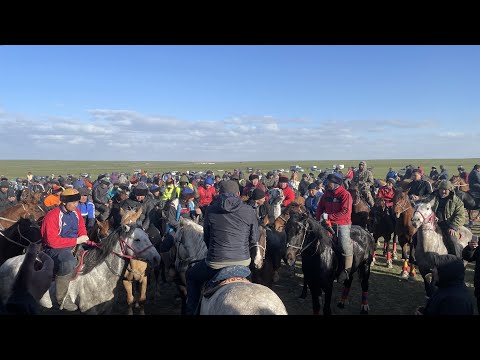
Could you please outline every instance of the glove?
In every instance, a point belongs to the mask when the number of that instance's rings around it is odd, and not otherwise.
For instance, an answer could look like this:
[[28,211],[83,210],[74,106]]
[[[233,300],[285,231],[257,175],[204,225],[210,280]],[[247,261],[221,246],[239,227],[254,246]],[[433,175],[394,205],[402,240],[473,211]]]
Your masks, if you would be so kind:
[[86,242],[90,239],[89,238],[87,235],[83,235],[77,238],[77,244],[81,244]]
[[321,219],[325,221],[329,220],[328,219],[328,214],[327,213],[323,213],[321,216]]

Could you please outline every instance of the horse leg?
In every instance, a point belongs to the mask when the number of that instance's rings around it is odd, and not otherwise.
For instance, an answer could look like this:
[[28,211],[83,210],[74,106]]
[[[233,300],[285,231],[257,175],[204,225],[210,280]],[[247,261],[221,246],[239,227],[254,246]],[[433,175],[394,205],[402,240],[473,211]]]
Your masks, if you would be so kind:
[[320,298],[322,294],[322,291],[318,284],[312,288],[311,287],[312,307],[313,311],[313,315],[320,315]]
[[144,309],[146,301],[146,296],[148,280],[146,273],[142,276],[141,283],[141,288],[140,297],[138,301],[139,309],[139,314],[141,315],[145,315]]
[[415,249],[412,242],[411,244],[410,242],[410,258],[409,256],[410,262],[410,266],[409,281],[415,281],[416,272],[415,269]]
[[132,282],[128,280],[123,280],[123,284],[125,288],[127,295],[127,303],[128,307],[127,311],[127,315],[133,315],[134,298],[133,295]]
[[308,291],[308,287],[307,283],[305,279],[305,276],[303,279],[303,286],[301,294],[299,297],[299,298],[304,299],[306,299]]
[[398,235],[397,236],[394,232],[393,237],[392,254],[392,258],[393,260],[397,260],[397,251]]
[[366,264],[363,264],[359,269],[359,275],[362,279],[361,284],[362,290],[361,305],[361,309],[360,314],[368,314],[369,310],[368,297],[369,282],[370,270],[370,265]]
[[348,298],[349,293],[353,279],[353,275],[352,273],[349,277],[349,279],[344,281],[343,285],[344,285],[342,292],[342,294],[340,300],[337,304],[337,307],[343,309],[345,308],[345,304]]
[[333,290],[333,279],[324,290],[325,294],[325,301],[323,309],[323,314],[326,315],[332,315],[331,306],[331,301]]
[[407,249],[408,244],[405,240],[405,242],[402,246],[402,259],[403,263],[401,275],[401,278],[406,279],[408,279],[409,273],[409,268],[408,264],[409,256]]

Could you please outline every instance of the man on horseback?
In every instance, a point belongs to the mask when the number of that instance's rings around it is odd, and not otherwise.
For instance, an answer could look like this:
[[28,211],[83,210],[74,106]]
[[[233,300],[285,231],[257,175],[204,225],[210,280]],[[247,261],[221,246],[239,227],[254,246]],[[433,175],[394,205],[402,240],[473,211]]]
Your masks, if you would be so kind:
[[342,282],[349,278],[350,272],[353,262],[353,243],[350,236],[351,226],[352,200],[352,196],[346,189],[342,187],[342,179],[330,173],[327,177],[327,185],[325,193],[320,200],[319,204],[316,211],[316,220],[330,221],[332,225],[336,225],[338,238],[342,252],[344,266],[338,277],[338,282]]
[[442,180],[439,185],[438,190],[432,193],[435,200],[432,206],[432,210],[438,219],[438,224],[442,231],[444,244],[447,249],[449,254],[455,255],[461,258],[463,247],[458,241],[458,234],[465,221],[465,213],[463,203],[455,194],[453,190],[453,185],[447,180]]
[[360,161],[359,165],[359,169],[356,171],[353,179],[353,183],[357,185],[360,192],[361,197],[366,201],[371,209],[374,205],[374,201],[371,192],[371,188],[374,184],[373,175],[366,167],[366,161]]
[[323,192],[317,188],[317,184],[315,182],[308,185],[308,196],[306,200],[305,201],[305,206],[310,214],[314,217],[315,217],[317,208],[321,198],[323,196]]
[[423,180],[419,169],[412,169],[412,181],[406,187],[409,191],[409,196],[412,201],[418,201],[423,197],[432,193],[432,189],[430,184],[427,180]]
[[17,204],[17,199],[13,191],[14,190],[10,188],[8,181],[1,181],[0,184],[0,212],[1,212]]
[[475,202],[477,205],[480,204],[480,165],[476,164],[473,168],[468,177],[468,182],[471,196],[475,199]]
[[54,262],[54,269],[56,285],[56,297],[61,310],[63,308],[70,311],[75,311],[77,307],[67,295],[69,285],[76,262],[75,256],[74,258],[72,251],[77,244],[88,243],[88,237],[84,221],[80,211],[77,206],[81,196],[76,189],[69,188],[62,192],[60,199],[62,204],[48,212],[43,221],[41,230],[43,243],[45,247],[44,252],[52,258]]
[[241,201],[239,186],[235,180],[221,181],[219,197],[207,208],[204,220],[204,238],[208,251],[205,261],[201,261],[186,271],[187,299],[186,315],[194,315],[200,298],[202,285],[223,268],[234,265],[239,265],[248,268],[251,262],[250,251],[251,246],[257,245],[259,237],[259,231],[257,217],[253,208]]
[[459,165],[457,169],[460,177],[461,178],[468,184],[468,179],[469,175],[465,170],[465,168],[461,165]]
[[382,199],[384,199],[385,203],[385,207],[388,214],[389,215],[393,217],[394,220],[395,216],[395,215],[392,210],[393,203],[393,199],[395,194],[393,188],[396,182],[393,178],[388,178],[386,185],[380,188],[377,195],[377,198]]

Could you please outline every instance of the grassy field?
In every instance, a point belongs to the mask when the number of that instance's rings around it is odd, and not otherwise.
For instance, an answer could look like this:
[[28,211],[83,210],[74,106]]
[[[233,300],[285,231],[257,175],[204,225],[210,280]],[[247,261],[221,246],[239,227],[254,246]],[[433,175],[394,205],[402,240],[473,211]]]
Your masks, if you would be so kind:
[[34,175],[45,176],[53,174],[57,175],[78,174],[86,172],[96,178],[101,173],[109,173],[113,171],[122,171],[132,173],[134,169],[142,169],[152,172],[162,172],[170,170],[182,171],[191,170],[211,170],[222,175],[224,171],[231,171],[236,168],[245,170],[249,167],[265,171],[276,169],[289,169],[291,165],[298,165],[304,168],[306,172],[310,172],[310,167],[314,165],[321,169],[330,168],[335,164],[344,164],[346,169],[349,166],[358,166],[359,161],[363,160],[367,161],[367,167],[373,168],[373,175],[377,178],[384,178],[390,166],[397,170],[409,164],[416,166],[421,165],[428,175],[432,166],[445,165],[450,175],[458,174],[457,167],[461,163],[469,172],[479,160],[474,158],[469,159],[419,159],[371,160],[365,159],[349,160],[289,161],[269,161],[217,162],[213,164],[204,164],[196,162],[168,162],[164,161],[152,162],[98,161],[65,161],[35,160],[0,160],[0,174],[10,178],[25,177],[29,171]]

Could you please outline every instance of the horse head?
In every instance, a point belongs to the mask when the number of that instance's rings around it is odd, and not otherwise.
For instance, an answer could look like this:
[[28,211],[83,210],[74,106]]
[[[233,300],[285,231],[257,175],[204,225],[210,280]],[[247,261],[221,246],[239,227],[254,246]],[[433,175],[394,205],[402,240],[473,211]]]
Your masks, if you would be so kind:
[[266,228],[268,221],[268,216],[265,216],[259,223],[259,231],[260,235],[259,238],[258,243],[250,247],[251,257],[253,261],[254,268],[258,270],[262,268],[265,257],[266,252],[267,240],[267,228]]
[[308,213],[290,213],[289,218],[285,227],[287,238],[287,247],[286,258],[288,265],[292,266],[295,264],[296,258],[299,255],[304,251],[304,244],[310,225],[308,221]]
[[[155,267],[160,264],[160,255],[154,247],[149,238],[148,234],[139,227],[131,226],[126,226],[130,229],[126,232],[122,231],[120,239],[121,245],[123,255],[138,260],[146,261],[150,266]],[[125,228],[122,225],[122,230]]]
[[401,188],[397,188],[394,190],[395,194],[393,200],[393,211],[394,211],[397,218],[400,218],[400,215],[411,208],[412,207],[408,195],[409,190],[404,190]]
[[427,228],[434,228],[435,216],[432,207],[434,203],[435,199],[431,198],[430,200],[422,201],[418,202],[415,207],[411,222],[414,227],[418,229],[419,227],[423,225]]
[[178,228],[174,235],[174,237],[176,248],[176,252],[175,267],[178,272],[185,272],[191,263],[204,259],[207,254],[207,248],[203,238],[203,226],[200,225],[189,219],[181,217],[180,216]]
[[131,226],[135,224],[141,215],[142,211],[142,207],[139,207],[138,211],[132,210],[125,211],[123,208],[120,209],[121,221],[120,223],[124,231],[127,232],[129,231]]
[[268,195],[269,199],[268,201],[271,206],[274,206],[278,204],[282,204],[285,198],[285,196],[281,188],[273,188],[268,190]]

